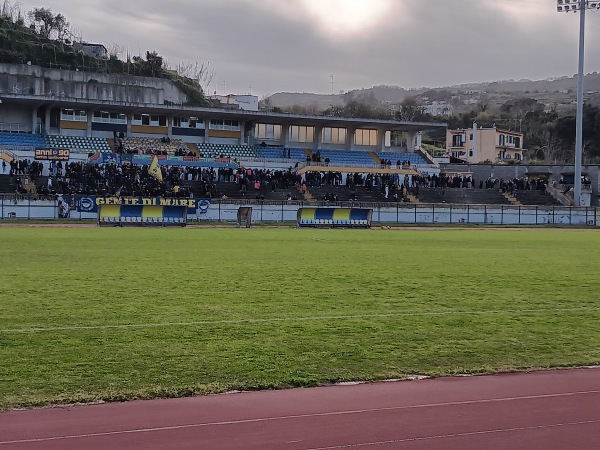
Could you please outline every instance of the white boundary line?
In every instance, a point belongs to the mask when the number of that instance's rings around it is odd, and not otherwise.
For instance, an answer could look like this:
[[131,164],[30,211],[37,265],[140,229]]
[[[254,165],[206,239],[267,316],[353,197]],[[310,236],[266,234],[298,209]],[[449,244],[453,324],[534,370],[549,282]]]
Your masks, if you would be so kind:
[[570,426],[593,424],[600,423],[600,419],[582,421],[529,426],[527,427],[519,427],[485,430],[441,435],[425,436],[421,436],[409,438],[389,440],[350,444],[324,447],[308,448],[304,450],[331,450],[342,449],[387,445],[430,440],[443,439],[481,435],[488,434],[502,433],[524,431],[545,429]]
[[[120,435],[189,429],[207,427],[269,422],[319,417],[329,417],[382,412],[451,406],[496,403],[514,401],[569,397],[600,394],[600,390],[591,390],[559,393],[509,397],[434,403],[399,406],[338,411],[280,416],[212,422],[155,427],[101,432],[72,435],[53,436],[18,440],[0,441],[0,445],[41,442]],[[600,422],[599,419],[580,423],[593,423]],[[494,432],[490,431],[474,432],[479,433]],[[324,447],[327,448],[345,448],[341,447]],[[545,425],[547,426],[560,426],[559,425]],[[411,438],[410,440],[416,440],[416,438]]]
[[381,318],[424,317],[463,315],[513,314],[526,314],[572,312],[600,312],[600,307],[578,307],[572,308],[530,309],[489,310],[479,311],[455,311],[408,313],[372,314],[356,315],[319,316],[305,317],[241,319],[206,321],[174,322],[137,324],[93,325],[88,326],[82,325],[55,327],[41,327],[17,329],[0,329],[0,333],[32,333],[62,331],[95,330],[108,329],[125,329],[180,326],[215,325],[227,325],[259,323],[296,322],[308,321],[343,320]]

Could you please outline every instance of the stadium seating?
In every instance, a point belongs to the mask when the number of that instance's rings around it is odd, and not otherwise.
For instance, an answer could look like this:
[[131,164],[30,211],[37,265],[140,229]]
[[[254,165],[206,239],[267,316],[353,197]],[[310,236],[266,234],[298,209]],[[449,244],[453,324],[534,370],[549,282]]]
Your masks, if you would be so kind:
[[429,164],[420,154],[416,153],[410,153],[388,152],[381,152],[376,155],[381,159],[390,160],[394,166],[399,160],[400,162],[409,161],[412,165]]
[[169,139],[169,141],[165,142],[160,138],[136,137],[128,137],[123,140],[124,149],[127,151],[137,151],[142,153],[146,153],[149,151],[154,153],[161,152],[165,152],[168,154],[173,154],[179,150],[184,150],[186,153],[190,150],[187,145],[178,139]]
[[106,152],[110,152],[112,151],[106,139],[104,138],[76,136],[53,135],[51,136],[47,136],[45,145],[49,147],[62,148],[68,149],[74,153]]
[[288,159],[287,155],[289,150],[290,159],[302,162],[306,161],[307,154],[305,150],[301,148],[293,148],[273,147],[256,147],[255,149],[260,158],[279,159]]
[[46,146],[46,142],[43,136],[37,134],[15,133],[0,133],[0,145],[4,146],[13,147],[42,147]]
[[218,156],[222,155],[226,157],[238,158],[242,159],[247,158],[259,158],[259,156],[254,148],[247,145],[225,144],[216,144],[205,143],[196,145],[200,152],[207,156],[213,155]]
[[331,164],[339,166],[348,165],[374,166],[378,163],[371,156],[369,152],[363,151],[335,150],[319,150],[322,163],[328,158]]

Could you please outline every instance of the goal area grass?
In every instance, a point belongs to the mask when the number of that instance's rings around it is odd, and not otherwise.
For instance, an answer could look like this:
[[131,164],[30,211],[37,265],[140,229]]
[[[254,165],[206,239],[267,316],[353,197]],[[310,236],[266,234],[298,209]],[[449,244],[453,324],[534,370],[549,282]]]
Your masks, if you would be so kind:
[[0,409],[86,402],[186,396],[249,389],[272,389],[343,381],[392,379],[415,375],[440,376],[600,364],[600,233],[594,230],[532,229],[345,230],[276,228],[96,228],[2,227],[0,241]]

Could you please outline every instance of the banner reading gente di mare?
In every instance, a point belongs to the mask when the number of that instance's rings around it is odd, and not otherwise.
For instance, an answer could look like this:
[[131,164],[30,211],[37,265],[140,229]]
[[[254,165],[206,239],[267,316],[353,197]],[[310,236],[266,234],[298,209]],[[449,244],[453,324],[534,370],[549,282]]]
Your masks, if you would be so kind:
[[202,213],[206,213],[210,204],[210,199],[182,198],[146,197],[119,197],[113,196],[109,197],[93,196],[76,196],[75,199],[77,210],[79,212],[84,212],[97,213],[99,205],[129,205],[152,206],[187,206],[189,214]]

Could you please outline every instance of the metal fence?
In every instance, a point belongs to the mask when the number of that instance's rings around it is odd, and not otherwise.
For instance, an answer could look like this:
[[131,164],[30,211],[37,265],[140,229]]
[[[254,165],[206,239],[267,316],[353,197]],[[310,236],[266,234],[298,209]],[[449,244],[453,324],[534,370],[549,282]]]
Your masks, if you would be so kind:
[[[475,205],[390,203],[340,202],[266,201],[229,199],[213,201],[208,208],[188,214],[188,222],[236,222],[238,208],[242,206],[252,206],[252,222],[257,223],[274,223],[295,222],[298,208],[305,207],[341,207],[368,208],[373,210],[372,219],[373,224],[465,224],[488,225],[537,225],[582,226],[595,227],[599,225],[598,209],[590,207],[537,206]],[[0,197],[0,220],[46,220],[59,219],[58,204],[57,199],[42,199],[24,196],[6,195]],[[76,221],[97,219],[97,214],[80,212],[74,209],[70,211],[68,220]]]

